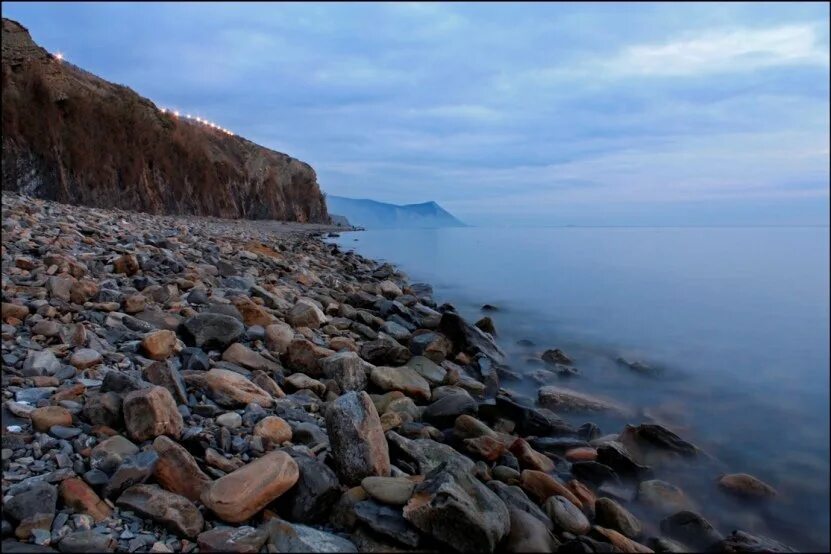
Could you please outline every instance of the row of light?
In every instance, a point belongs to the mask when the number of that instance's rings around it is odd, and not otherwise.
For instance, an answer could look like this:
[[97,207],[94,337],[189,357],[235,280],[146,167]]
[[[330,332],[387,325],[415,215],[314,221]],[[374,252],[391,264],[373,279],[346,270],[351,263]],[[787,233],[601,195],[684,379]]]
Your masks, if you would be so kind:
[[182,116],[178,110],[169,110],[165,108],[161,108],[160,111],[163,113],[169,113],[177,118],[182,117],[196,122],[202,124],[231,136],[235,135],[230,131],[220,126],[203,118],[197,116],[193,116],[189,114],[185,114]]
[[[197,116],[192,116],[188,113],[183,116],[198,123],[203,124],[211,128],[231,136],[235,135],[232,132],[212,122]],[[172,114],[176,118],[180,117],[180,112],[176,110],[170,110],[163,108],[159,109],[163,114],[168,113]],[[53,55],[55,59],[59,62],[63,61],[64,57],[63,53],[59,52],[55,52]]]

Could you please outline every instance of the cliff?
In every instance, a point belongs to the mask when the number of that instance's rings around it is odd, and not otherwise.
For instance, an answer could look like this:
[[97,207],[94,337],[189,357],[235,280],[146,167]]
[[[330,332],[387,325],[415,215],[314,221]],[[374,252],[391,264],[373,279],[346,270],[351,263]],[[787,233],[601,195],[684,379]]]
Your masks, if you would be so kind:
[[2,24],[2,188],[65,203],[134,210],[160,214],[194,214],[229,218],[274,219],[305,222],[329,222],[324,199],[311,166],[282,153],[276,152],[235,136],[164,113],[155,104],[126,87],[113,84],[54,57],[34,42],[27,30],[18,23],[4,18]]
[[428,202],[416,204],[400,205],[391,204],[367,199],[358,199],[327,195],[327,207],[332,212],[345,216],[351,224],[368,228],[425,228],[462,227],[466,225],[434,202]]

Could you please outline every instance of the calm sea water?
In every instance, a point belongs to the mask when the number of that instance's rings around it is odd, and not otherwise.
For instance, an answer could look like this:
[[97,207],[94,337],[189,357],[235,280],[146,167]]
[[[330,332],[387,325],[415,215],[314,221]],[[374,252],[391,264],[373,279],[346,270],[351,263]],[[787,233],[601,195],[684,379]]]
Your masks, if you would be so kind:
[[[624,423],[660,422],[712,454],[715,461],[688,467],[661,468],[657,476],[681,486],[705,516],[724,534],[738,528],[772,537],[804,550],[829,550],[829,231],[828,227],[798,228],[475,228],[424,230],[382,230],[343,234],[334,241],[344,249],[397,265],[413,281],[431,282],[437,302],[450,302],[472,322],[480,317],[483,302],[500,307],[492,315],[500,343],[510,354],[512,367],[529,376],[523,383],[504,384],[535,399],[538,384],[530,377],[536,367],[527,362],[528,353],[556,347],[571,355],[582,374],[566,380],[555,377],[549,382],[615,399],[632,407],[638,415],[629,421],[584,414],[571,418],[577,423],[594,420],[605,433],[620,432]],[[780,496],[766,505],[739,503],[720,492],[714,482],[720,473],[748,472],[775,486]],[[618,355],[662,369],[659,377],[643,376],[615,362]],[[531,339],[536,347],[517,347],[518,339]]]

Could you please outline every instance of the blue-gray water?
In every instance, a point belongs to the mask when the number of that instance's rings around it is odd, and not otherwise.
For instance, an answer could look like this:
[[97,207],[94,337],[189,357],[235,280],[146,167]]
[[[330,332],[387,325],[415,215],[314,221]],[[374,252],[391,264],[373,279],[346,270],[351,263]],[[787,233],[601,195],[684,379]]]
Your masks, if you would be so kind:
[[[663,468],[658,476],[679,485],[697,504],[700,512],[726,534],[737,528],[769,536],[805,550],[829,550],[829,228],[825,227],[784,228],[484,228],[383,230],[347,233],[335,240],[342,248],[399,266],[412,280],[432,283],[437,302],[452,302],[471,321],[482,317],[479,308],[485,302],[500,307],[492,316],[501,346],[510,351],[513,369],[533,372],[516,340],[532,339],[536,351],[557,347],[567,352],[582,372],[579,377],[550,382],[619,400],[638,410],[639,417],[629,422],[655,421],[666,424],[717,458],[718,463],[701,468]],[[736,502],[719,491],[714,482],[719,473],[749,472],[778,489],[780,495],[766,506]],[[664,369],[660,378],[644,377],[614,362],[619,355]],[[573,418],[576,423],[595,421],[605,433],[619,432],[626,421],[584,415]],[[524,384],[507,385],[533,397],[538,385],[530,379]]]

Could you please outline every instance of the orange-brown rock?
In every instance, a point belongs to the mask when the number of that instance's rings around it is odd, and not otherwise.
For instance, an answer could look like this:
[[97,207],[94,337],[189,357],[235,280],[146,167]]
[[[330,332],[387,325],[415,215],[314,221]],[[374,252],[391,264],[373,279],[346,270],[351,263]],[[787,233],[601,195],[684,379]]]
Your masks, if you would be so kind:
[[285,397],[285,393],[274,380],[263,371],[257,370],[252,373],[251,381],[275,398],[281,398]]
[[99,291],[99,287],[96,282],[86,279],[82,279],[72,284],[70,291],[70,301],[77,304],[82,304],[93,298]]
[[72,415],[67,409],[60,406],[48,406],[34,409],[30,415],[33,427],[36,431],[43,432],[47,432],[53,425],[68,426],[72,426]]
[[504,454],[506,448],[502,441],[492,436],[487,435],[483,435],[478,437],[465,439],[463,441],[466,449],[487,461],[494,461]]
[[153,443],[153,447],[159,458],[154,470],[154,476],[160,485],[167,490],[185,497],[192,501],[197,501],[205,487],[213,481],[200,469],[192,455],[183,447],[166,436],[157,436]]
[[29,313],[29,308],[23,305],[6,302],[2,302],[2,319],[5,320],[8,318],[14,318],[21,321],[25,320]]
[[647,553],[653,553],[653,550],[639,543],[628,538],[617,531],[594,525],[591,531],[596,535],[598,535],[616,547],[620,552]]
[[253,432],[255,436],[259,436],[269,441],[274,445],[282,444],[283,442],[291,440],[292,436],[292,432],[291,428],[287,422],[278,416],[267,416],[258,422],[255,426]]
[[286,352],[283,356],[283,360],[286,366],[295,371],[301,371],[313,377],[317,377],[321,376],[322,371],[319,365],[319,360],[332,355],[336,353],[328,348],[320,347],[305,339],[294,339],[288,346]]
[[201,499],[204,504],[221,519],[230,523],[240,523],[254,515],[291,488],[299,479],[299,470],[297,464],[287,453],[280,451],[272,451],[258,459],[215,481],[202,493]]
[[131,276],[137,272],[140,268],[137,258],[131,254],[125,254],[116,259],[113,263],[114,271],[116,273],[122,273]]
[[213,368],[204,374],[204,380],[214,401],[223,406],[230,407],[243,407],[250,403],[255,403],[267,409],[273,405],[273,399],[267,392],[239,373],[219,368]]
[[101,521],[107,518],[112,514],[112,510],[109,505],[100,498],[88,484],[78,477],[73,477],[62,481],[59,489],[60,495],[65,505],[79,513],[84,513],[92,516],[95,522]]
[[554,461],[543,454],[535,450],[523,438],[517,438],[511,445],[509,449],[517,458],[522,468],[545,472],[549,472],[555,469]]
[[128,433],[133,440],[142,441],[155,438],[160,435],[167,435],[176,439],[180,437],[183,427],[183,419],[170,392],[166,388],[159,386],[154,386],[149,388],[133,391],[125,396],[123,404],[123,414],[126,428]]
[[522,470],[520,478],[520,487],[528,493],[541,504],[551,496],[556,495],[563,496],[579,508],[583,507],[581,500],[574,494],[557,478],[540,471],[532,470]]
[[777,494],[775,489],[766,483],[751,475],[744,473],[722,475],[717,482],[721,488],[726,491],[737,496],[748,498],[763,498],[775,496]]
[[246,326],[259,325],[265,327],[273,323],[277,319],[262,307],[253,302],[250,298],[243,296],[239,296],[232,300],[233,304],[240,313]]
[[596,500],[596,495],[585,485],[578,480],[572,479],[565,484],[571,492],[582,502],[584,507],[594,507]]
[[165,360],[173,354],[177,343],[177,338],[175,332],[168,330],[159,330],[148,333],[143,339],[141,343],[142,349],[147,356],[154,360]]
[[579,447],[570,449],[565,452],[565,458],[569,461],[573,462],[582,461],[594,461],[597,457],[597,449],[590,447]]

